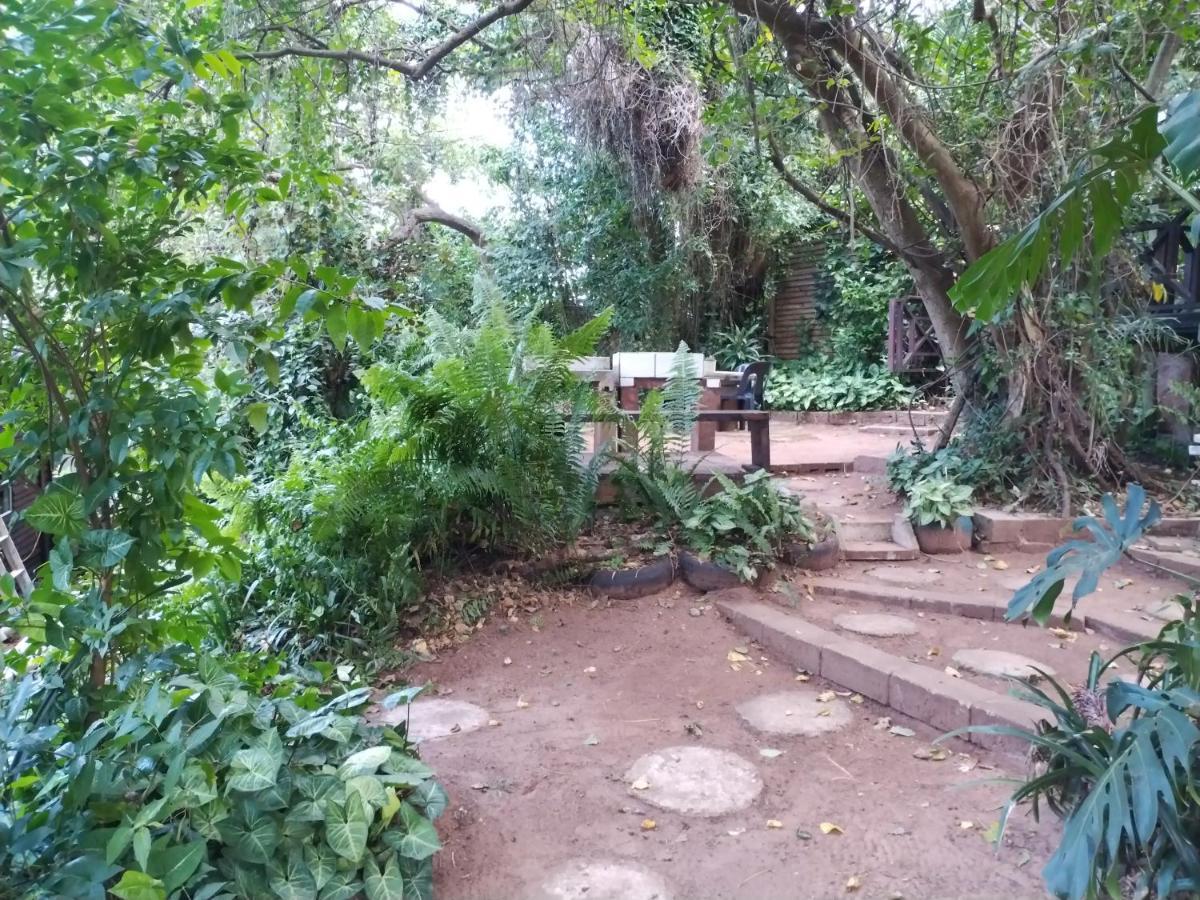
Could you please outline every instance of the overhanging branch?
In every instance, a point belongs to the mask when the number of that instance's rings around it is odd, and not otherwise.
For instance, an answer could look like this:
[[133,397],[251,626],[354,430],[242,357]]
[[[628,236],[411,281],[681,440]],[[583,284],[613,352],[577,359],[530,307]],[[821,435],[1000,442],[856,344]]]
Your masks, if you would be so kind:
[[[827,202],[821,196],[806,185],[788,169],[775,139],[773,135],[768,137],[770,159],[772,164],[789,187],[823,212],[848,225],[852,224],[852,218],[849,213]],[[852,226],[871,240],[902,258],[905,251],[876,229],[854,222]]]
[[337,50],[314,46],[288,45],[265,50],[247,51],[236,54],[239,59],[262,61],[293,57],[320,59],[375,66],[395,71],[414,81],[423,79],[443,60],[463,44],[473,40],[483,31],[499,20],[517,14],[531,5],[534,0],[507,0],[448,36],[429,51],[423,59],[412,61],[386,56],[379,53],[354,49]]

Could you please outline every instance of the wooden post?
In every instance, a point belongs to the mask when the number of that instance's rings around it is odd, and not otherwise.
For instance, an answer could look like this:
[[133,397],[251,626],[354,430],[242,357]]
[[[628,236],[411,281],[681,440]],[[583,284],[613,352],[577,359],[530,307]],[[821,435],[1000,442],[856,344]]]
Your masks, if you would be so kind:
[[768,416],[751,418],[749,423],[751,454],[751,465],[759,469],[769,470],[770,464],[770,450],[769,427],[770,421]]
[[[717,428],[717,421],[705,421],[701,419],[695,425],[691,440],[691,450],[702,452],[710,452],[715,450],[715,439]],[[710,410],[718,410],[720,406],[720,390],[721,382],[720,378],[704,378],[699,408],[701,411]]]

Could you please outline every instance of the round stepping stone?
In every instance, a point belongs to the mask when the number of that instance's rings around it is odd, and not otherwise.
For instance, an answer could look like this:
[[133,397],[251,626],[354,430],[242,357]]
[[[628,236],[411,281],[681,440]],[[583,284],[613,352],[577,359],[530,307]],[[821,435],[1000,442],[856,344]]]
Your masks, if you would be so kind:
[[415,701],[411,706],[411,717],[408,706],[402,704],[390,710],[376,709],[371,717],[374,721],[392,726],[403,724],[407,718],[409,722],[408,739],[418,743],[476,730],[487,724],[490,715],[482,707],[463,701],[439,699],[428,699]]
[[622,863],[602,861],[581,861],[564,866],[550,877],[542,886],[543,896],[549,900],[629,900],[671,900],[672,896],[665,881],[657,875],[641,867]]
[[1050,676],[1056,675],[1054,669],[1048,665],[1021,655],[1004,651],[984,649],[965,649],[956,652],[952,658],[955,666],[980,674],[998,677],[1011,677],[1029,680],[1034,680],[1042,676],[1037,669]]
[[744,759],[730,752],[694,746],[676,746],[645,755],[636,761],[626,774],[630,794],[654,806],[671,811],[708,817],[717,816],[745,808],[751,804],[762,790],[763,784],[754,766]]
[[931,572],[920,568],[890,567],[875,567],[863,573],[868,577],[875,580],[903,586],[934,584],[942,580],[944,574]]
[[788,691],[760,696],[740,704],[736,708],[741,718],[755,730],[777,735],[800,736],[811,736],[829,733],[844,727],[852,721],[852,715],[846,704],[839,700],[819,701],[816,691]]
[[847,614],[838,616],[834,620],[835,625],[840,628],[857,634],[876,637],[893,637],[913,635],[919,630],[910,620],[897,616],[885,614]]

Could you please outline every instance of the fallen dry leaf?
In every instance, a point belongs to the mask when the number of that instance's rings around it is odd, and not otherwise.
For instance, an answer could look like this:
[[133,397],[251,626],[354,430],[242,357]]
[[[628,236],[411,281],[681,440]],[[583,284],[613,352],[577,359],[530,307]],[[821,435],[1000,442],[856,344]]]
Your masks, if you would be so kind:
[[735,650],[732,650],[727,653],[727,661],[731,663],[737,663],[749,661],[749,659],[746,655]]
[[934,646],[928,649],[926,654],[928,658],[932,658],[936,657],[940,655],[940,647]]
[[516,705],[518,709],[529,708],[530,704],[522,698],[518,697]]
[[962,820],[959,824],[960,829],[965,830],[970,830],[975,827],[975,823],[971,821],[967,820]]
[[846,881],[845,888],[846,892],[853,892],[858,890],[861,886],[861,879],[857,876],[852,876]]
[[912,729],[902,726],[895,725],[888,729],[889,733],[897,736],[906,737],[906,738],[915,736],[916,732]]
[[950,754],[945,748],[919,748],[912,753],[913,757],[921,760],[930,761],[942,761],[948,758]]
[[827,717],[831,716],[832,712],[831,708],[827,707],[818,710],[816,715],[822,717]]
[[890,717],[881,717],[876,720],[873,726],[874,730],[884,730],[891,727],[891,722]]
[[827,690],[820,693],[816,698],[818,702],[826,703],[835,700],[838,695],[833,691]]
[[631,788],[638,791],[647,790],[650,786],[649,782],[643,777],[636,779],[631,785]]
[[997,559],[992,564],[992,568],[996,570],[1005,570],[1009,568],[1009,563],[1003,560]]
[[836,834],[844,834],[843,830],[839,825],[829,822],[822,822],[819,826],[820,831],[825,835]]
[[655,830],[657,826],[656,820],[645,818],[641,824],[641,829],[646,831]]
[[783,827],[783,823],[779,820],[775,819],[770,819],[766,821],[766,827],[769,829],[780,829]]
[[802,672],[795,675],[795,680],[799,682],[808,682],[811,676],[807,673]]
[[956,678],[962,678],[961,673],[956,668],[949,666],[945,666],[944,672],[951,677]]

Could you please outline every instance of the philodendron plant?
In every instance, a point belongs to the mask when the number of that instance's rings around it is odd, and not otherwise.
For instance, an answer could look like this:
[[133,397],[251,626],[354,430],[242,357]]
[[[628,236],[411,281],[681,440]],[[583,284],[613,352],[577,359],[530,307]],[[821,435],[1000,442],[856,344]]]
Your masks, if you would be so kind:
[[905,513],[916,525],[950,527],[960,518],[969,515],[974,511],[971,500],[972,488],[946,479],[925,479],[917,482],[911,487]]

